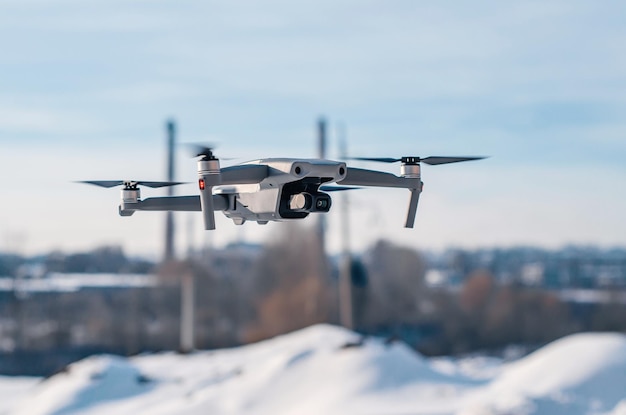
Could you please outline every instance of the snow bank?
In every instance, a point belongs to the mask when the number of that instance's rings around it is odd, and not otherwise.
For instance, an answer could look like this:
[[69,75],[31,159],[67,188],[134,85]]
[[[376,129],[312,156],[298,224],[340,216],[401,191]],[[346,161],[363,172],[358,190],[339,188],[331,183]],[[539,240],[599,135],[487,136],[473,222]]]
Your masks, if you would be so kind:
[[[300,331],[244,347],[183,355],[164,353],[140,356],[129,359],[110,356],[93,357],[71,365],[68,370],[41,383],[10,413],[35,415],[106,414],[245,414],[264,415],[299,414],[568,414],[623,415],[626,404],[626,336],[614,334],[591,334],[571,336],[558,341],[517,362],[496,367],[494,361],[472,365],[470,377],[465,363],[450,359],[433,361],[422,357],[401,343],[385,344],[381,339],[371,338],[364,341],[356,334],[344,329],[327,325],[318,325]],[[482,364],[488,375],[478,372]]]
[[[558,408],[565,414],[596,414],[616,408],[620,401],[626,400],[626,335],[614,333],[584,333],[569,336],[556,341],[518,361],[504,366],[501,374],[484,390],[480,392],[478,401],[486,402],[492,413],[509,413],[514,409],[518,413],[551,414]],[[484,411],[484,406],[479,412]]]
[[8,413],[13,407],[17,401],[19,401],[23,396],[27,396],[40,381],[40,378],[30,377],[18,377],[0,376],[0,414]]
[[125,358],[107,355],[88,358],[68,366],[66,370],[42,382],[30,395],[27,400],[17,407],[13,413],[33,415],[54,413],[58,415],[65,414],[78,413],[91,407],[106,403],[125,400],[150,391],[152,387],[150,380],[141,374],[137,368]]

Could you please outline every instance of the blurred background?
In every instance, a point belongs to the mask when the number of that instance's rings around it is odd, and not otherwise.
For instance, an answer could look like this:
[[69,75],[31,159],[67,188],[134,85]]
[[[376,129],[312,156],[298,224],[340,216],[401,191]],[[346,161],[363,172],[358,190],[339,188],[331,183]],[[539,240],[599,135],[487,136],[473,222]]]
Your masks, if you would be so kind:
[[[320,322],[348,325],[362,333],[400,338],[427,355],[458,354],[480,350],[503,354],[514,344],[529,350],[572,332],[592,330],[626,331],[626,168],[626,76],[624,4],[575,1],[505,3],[328,1],[303,2],[121,1],[93,2],[4,1],[0,7],[0,171],[3,180],[0,218],[0,373],[49,375],[70,361],[96,352],[135,354],[144,351],[223,347],[243,344]],[[446,166],[423,166],[422,178],[425,184],[414,230],[402,228],[409,194],[393,189],[353,191],[347,198],[335,197],[322,234],[315,215],[295,225],[282,223],[234,225],[219,214],[216,232],[203,232],[200,214],[174,214],[173,250],[166,253],[165,213],[141,212],[128,219],[117,216],[118,191],[93,188],[73,181],[102,179],[165,180],[169,122],[175,127],[175,178],[193,183],[176,188],[177,195],[195,193],[196,165],[181,143],[216,143],[218,156],[235,158],[224,165],[265,157],[315,157],[323,135],[328,159],[350,156],[393,157],[412,155],[490,156],[487,160]],[[395,167],[358,162],[356,166],[397,172]],[[349,297],[339,293],[342,277],[350,281]],[[144,197],[165,194],[161,190],[143,189]],[[341,305],[350,304],[350,319],[340,312]],[[181,323],[181,314],[190,318],[192,328]]]

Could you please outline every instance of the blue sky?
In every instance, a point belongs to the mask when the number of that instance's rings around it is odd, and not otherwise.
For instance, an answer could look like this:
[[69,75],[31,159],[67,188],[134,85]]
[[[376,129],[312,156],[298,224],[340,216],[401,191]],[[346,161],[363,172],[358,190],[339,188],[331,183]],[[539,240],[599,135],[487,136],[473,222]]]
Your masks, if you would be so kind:
[[[0,248],[32,253],[53,249],[80,250],[106,243],[122,244],[130,253],[150,254],[161,251],[162,214],[146,213],[127,218],[117,217],[118,192],[72,184],[72,180],[121,178],[160,179],[164,177],[164,122],[169,116],[178,120],[181,142],[220,142],[220,154],[248,159],[273,156],[314,157],[314,122],[323,113],[331,124],[330,156],[336,156],[336,125],[345,124],[351,155],[491,155],[487,161],[423,168],[425,186],[414,231],[401,228],[409,194],[396,190],[366,190],[351,194],[353,245],[362,249],[381,236],[417,248],[469,247],[526,244],[555,247],[569,243],[626,246],[626,54],[626,4],[615,1],[592,2],[580,1],[525,2],[305,1],[222,2],[210,1],[25,1],[3,1],[0,8],[0,167],[4,200],[0,209]],[[208,240],[219,245],[240,238],[259,242],[275,237],[282,225],[236,227],[223,219]],[[179,214],[181,250],[189,240],[198,245],[206,240],[198,215]],[[195,180],[195,162],[180,154],[177,170],[180,179]],[[337,212],[329,216],[331,249],[336,249]],[[395,172],[396,166],[358,165]],[[194,193],[194,185],[180,187],[179,193]],[[146,189],[145,196],[162,194]]]

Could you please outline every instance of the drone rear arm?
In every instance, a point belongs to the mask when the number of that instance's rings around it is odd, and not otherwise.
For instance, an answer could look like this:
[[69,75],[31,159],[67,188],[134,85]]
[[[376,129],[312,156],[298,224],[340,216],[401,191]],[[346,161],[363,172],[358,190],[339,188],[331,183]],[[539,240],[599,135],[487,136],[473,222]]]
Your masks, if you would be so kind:
[[[201,211],[201,205],[200,196],[171,196],[169,197],[157,197],[149,198],[135,202],[124,202],[120,207],[120,214],[123,216],[129,216],[136,211],[140,210],[143,211]],[[214,210],[226,210],[228,206],[228,200],[227,196],[221,195],[213,195],[213,200]]]

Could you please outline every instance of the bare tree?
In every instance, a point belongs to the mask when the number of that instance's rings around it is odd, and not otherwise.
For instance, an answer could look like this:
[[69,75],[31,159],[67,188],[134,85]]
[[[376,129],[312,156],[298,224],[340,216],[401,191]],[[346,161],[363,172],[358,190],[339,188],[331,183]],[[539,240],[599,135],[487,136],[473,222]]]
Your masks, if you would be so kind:
[[255,340],[275,335],[317,323],[329,321],[331,315],[335,312],[326,256],[321,250],[321,244],[316,239],[316,233],[295,224],[286,224],[276,240],[268,245],[257,263],[256,291],[259,295],[256,320],[247,331],[246,341]]
[[365,316],[366,324],[373,325],[405,323],[413,323],[419,320],[420,311],[422,302],[426,297],[424,282],[426,263],[416,251],[409,248],[397,246],[387,241],[380,241],[363,257],[368,270],[368,284],[367,289],[368,295]]

